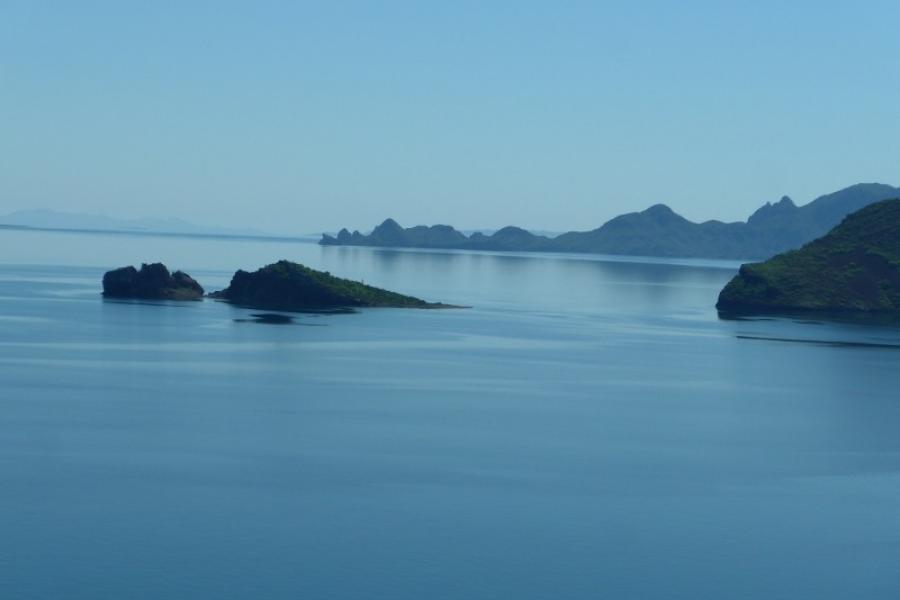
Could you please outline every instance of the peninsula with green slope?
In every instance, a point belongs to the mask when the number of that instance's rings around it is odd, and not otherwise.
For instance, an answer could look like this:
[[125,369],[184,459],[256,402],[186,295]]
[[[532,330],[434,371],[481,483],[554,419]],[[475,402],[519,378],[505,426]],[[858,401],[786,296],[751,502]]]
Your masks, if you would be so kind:
[[209,296],[247,307],[269,310],[298,311],[344,308],[377,307],[412,308],[457,308],[450,305],[430,302],[332,275],[328,272],[318,271],[301,264],[282,260],[253,272],[237,270],[227,288]]
[[738,274],[720,293],[717,306],[720,312],[738,314],[803,312],[808,311],[890,313],[900,312],[900,198],[872,204],[848,216],[828,234],[796,250],[781,254],[765,262],[742,265]]

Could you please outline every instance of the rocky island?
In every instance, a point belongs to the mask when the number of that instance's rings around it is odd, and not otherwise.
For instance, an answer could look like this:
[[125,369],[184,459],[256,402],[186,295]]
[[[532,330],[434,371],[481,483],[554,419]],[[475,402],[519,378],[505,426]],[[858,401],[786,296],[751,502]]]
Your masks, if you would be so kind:
[[170,273],[167,267],[161,263],[152,264],[143,264],[139,270],[132,266],[128,266],[106,272],[103,278],[103,296],[111,298],[137,299],[198,300],[204,296],[204,290],[192,277],[181,271]]
[[781,254],[765,262],[741,266],[739,273],[720,293],[717,306],[721,312],[742,314],[810,311],[837,312],[869,312],[873,313],[900,312],[900,198],[875,203],[852,214],[826,235],[805,245],[801,249]]
[[242,270],[236,271],[227,289],[211,294],[211,297],[226,300],[238,305],[265,310],[299,311],[344,308],[371,307],[426,308],[452,308],[448,305],[428,302],[354,281],[336,277],[326,272],[318,271],[297,263],[283,260],[250,273]]

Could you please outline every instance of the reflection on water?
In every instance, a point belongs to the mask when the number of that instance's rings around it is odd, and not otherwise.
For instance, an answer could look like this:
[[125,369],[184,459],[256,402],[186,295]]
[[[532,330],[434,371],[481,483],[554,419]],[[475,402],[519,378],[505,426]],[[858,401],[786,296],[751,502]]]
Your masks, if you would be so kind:
[[476,253],[459,251],[429,252],[342,247],[323,247],[318,258],[325,270],[373,283],[372,277],[377,276],[376,285],[408,291],[413,281],[414,289],[410,293],[452,303],[490,305],[498,302],[553,308],[557,306],[578,307],[593,311],[613,310],[618,312],[624,309],[642,311],[665,308],[673,292],[683,298],[687,293],[696,292],[696,307],[705,311],[709,308],[710,292],[714,296],[737,267],[734,263],[706,261],[659,263],[640,263],[607,257],[577,255]]
[[821,345],[839,347],[873,348],[882,349],[900,349],[900,344],[880,343],[875,342],[853,341],[828,340],[818,339],[806,339],[742,335],[735,336],[740,339],[771,341],[806,344]]
[[[737,598],[895,599],[899,593],[900,522],[895,515],[900,485],[900,403],[897,399],[900,326],[804,318],[720,319],[713,307],[718,291],[737,269],[733,263],[620,259],[601,257],[321,248],[314,244],[70,235],[0,231],[0,381],[0,533],[0,598],[520,598]],[[471,305],[472,309],[439,311],[372,309],[346,314],[297,314],[279,327],[263,326],[284,317],[216,302],[112,302],[99,298],[104,269],[156,259],[191,273],[208,289],[224,288],[235,268],[253,269],[282,258],[432,300]]]

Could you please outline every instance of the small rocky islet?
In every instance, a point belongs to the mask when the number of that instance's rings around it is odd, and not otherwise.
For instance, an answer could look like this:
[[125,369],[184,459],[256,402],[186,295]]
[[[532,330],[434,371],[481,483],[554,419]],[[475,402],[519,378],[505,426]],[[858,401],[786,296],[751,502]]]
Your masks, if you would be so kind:
[[826,235],[805,245],[799,249],[778,255],[764,262],[742,265],[739,272],[720,293],[717,306],[720,313],[742,315],[802,312],[837,313],[900,313],[900,199],[892,199],[870,205],[848,216]]
[[[208,297],[255,309],[295,312],[333,310],[372,307],[411,308],[454,308],[450,305],[430,302],[332,275],[291,261],[282,260],[251,272],[239,270],[233,276],[229,286],[223,290],[209,294]],[[168,268],[160,263],[142,265],[140,271],[131,266],[109,271],[103,276],[103,296],[112,298],[194,300],[204,297],[203,288],[190,276],[180,271],[170,274]]]
[[162,263],[145,263],[137,270],[133,265],[112,270],[105,273],[102,283],[104,297],[123,299],[168,300],[200,300],[204,295],[204,290],[199,283],[187,274],[181,271],[170,272],[168,268]]

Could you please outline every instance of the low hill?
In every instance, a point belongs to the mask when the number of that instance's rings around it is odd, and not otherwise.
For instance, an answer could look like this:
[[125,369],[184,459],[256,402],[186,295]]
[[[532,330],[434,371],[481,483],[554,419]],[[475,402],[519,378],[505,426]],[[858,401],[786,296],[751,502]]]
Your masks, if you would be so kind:
[[445,308],[450,306],[437,303],[430,303],[414,297],[403,295],[354,281],[336,277],[326,272],[318,271],[297,263],[283,260],[264,267],[252,273],[240,270],[235,273],[228,288],[210,295],[243,306],[271,310],[300,311],[351,307]]

